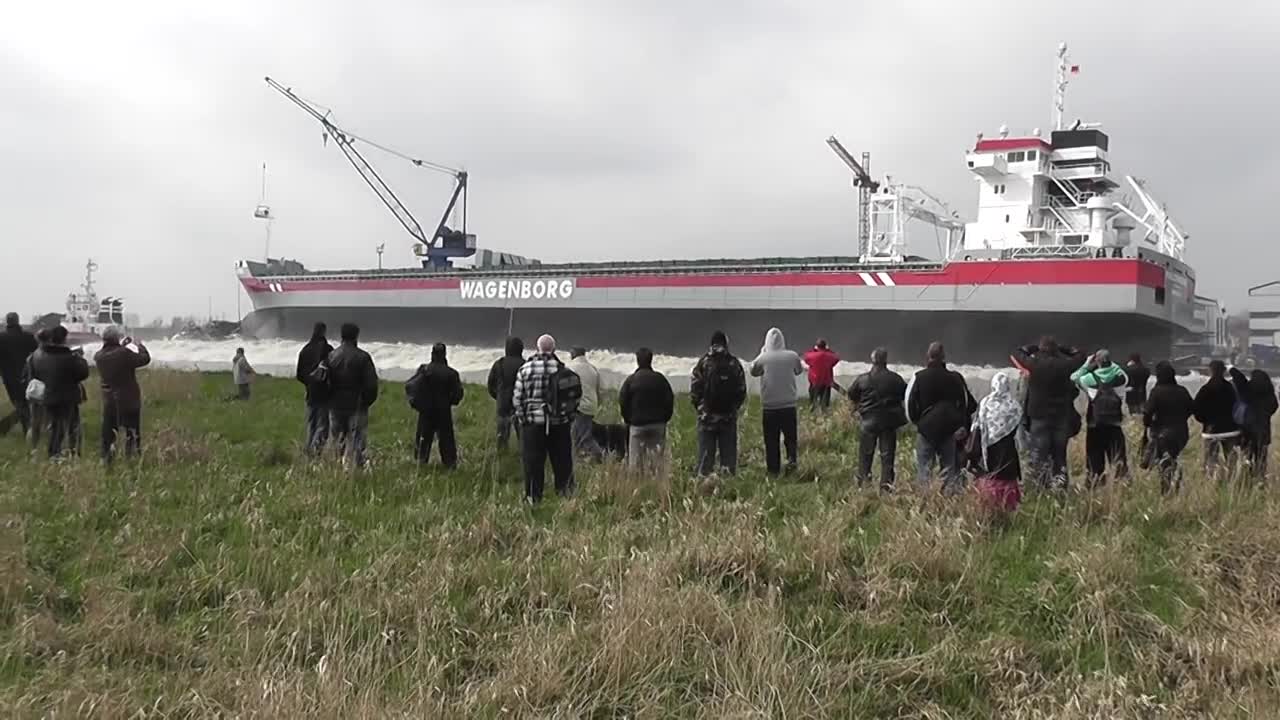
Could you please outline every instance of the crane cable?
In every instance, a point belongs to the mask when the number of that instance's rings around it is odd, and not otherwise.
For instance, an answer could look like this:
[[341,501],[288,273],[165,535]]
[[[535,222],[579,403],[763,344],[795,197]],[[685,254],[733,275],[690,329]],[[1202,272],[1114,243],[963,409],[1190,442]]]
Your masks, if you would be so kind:
[[405,153],[367,139],[349,131],[338,127],[331,119],[333,109],[293,93],[297,97],[313,107],[324,111],[325,121],[336,131],[341,133],[345,138],[363,143],[388,154],[407,161],[417,166],[434,170],[457,177],[462,171],[453,167],[414,157]]

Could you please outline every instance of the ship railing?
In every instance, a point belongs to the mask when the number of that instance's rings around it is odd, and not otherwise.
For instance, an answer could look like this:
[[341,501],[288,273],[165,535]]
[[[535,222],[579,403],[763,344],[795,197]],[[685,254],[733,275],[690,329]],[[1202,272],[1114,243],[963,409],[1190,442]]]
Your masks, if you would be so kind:
[[1092,257],[1094,249],[1086,246],[1078,245],[1052,245],[1050,246],[1032,246],[1007,250],[1005,255],[1009,259],[1060,258],[1079,258]]
[[734,262],[700,265],[673,263],[625,263],[614,266],[587,264],[539,265],[517,268],[491,269],[479,268],[441,272],[430,269],[352,270],[312,272],[296,274],[253,275],[257,279],[286,279],[292,282],[374,279],[392,279],[463,276],[471,278],[523,276],[528,277],[560,277],[568,275],[596,276],[745,274],[755,275],[800,272],[880,272],[894,270],[941,270],[947,263],[943,261],[931,260],[892,262],[862,262],[841,260],[810,262],[778,262],[744,261],[740,264]]

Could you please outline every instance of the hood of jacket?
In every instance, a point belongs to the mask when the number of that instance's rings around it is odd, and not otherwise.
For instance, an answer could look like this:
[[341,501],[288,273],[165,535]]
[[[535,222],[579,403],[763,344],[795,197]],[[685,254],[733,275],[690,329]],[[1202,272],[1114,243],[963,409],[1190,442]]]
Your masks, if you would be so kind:
[[785,339],[781,330],[775,327],[767,331],[761,353],[778,351],[786,349]]
[[523,357],[524,347],[523,341],[518,337],[510,337],[506,339],[505,348],[505,355],[511,357]]
[[710,339],[709,347],[713,351],[718,347],[727,351],[729,346],[727,335],[722,331],[716,330],[718,331],[713,332]]

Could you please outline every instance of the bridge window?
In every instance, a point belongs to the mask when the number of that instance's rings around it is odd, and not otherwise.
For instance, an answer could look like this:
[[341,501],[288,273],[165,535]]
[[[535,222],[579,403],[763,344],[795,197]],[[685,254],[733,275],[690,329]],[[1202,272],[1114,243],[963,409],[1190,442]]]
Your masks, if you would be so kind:
[[1030,150],[1026,152],[1026,158],[1028,161],[1032,161],[1036,160],[1037,156],[1037,150]]
[[1025,158],[1025,152],[1021,151],[1017,151],[1008,153],[1008,162],[1022,162]]
[[1156,287],[1154,293],[1154,299],[1156,304],[1160,305],[1164,305],[1166,301],[1166,289],[1163,287]]

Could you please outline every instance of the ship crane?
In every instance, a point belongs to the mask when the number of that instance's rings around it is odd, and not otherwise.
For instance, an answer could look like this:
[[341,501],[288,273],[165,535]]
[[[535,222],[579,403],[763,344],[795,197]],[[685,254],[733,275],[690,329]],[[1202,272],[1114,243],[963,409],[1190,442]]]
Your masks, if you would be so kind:
[[[424,268],[446,269],[451,258],[475,255],[475,236],[466,232],[468,172],[409,156],[360,137],[338,127],[330,118],[331,111],[303,99],[270,77],[265,77],[266,83],[317,120],[324,129],[324,137],[332,139],[360,175],[415,241],[414,252],[421,257]],[[454,178],[455,184],[451,197],[433,233],[429,237],[411,212],[355,146],[357,141],[410,162],[415,166],[450,175]],[[446,224],[461,201],[461,230],[452,229]]]
[[918,186],[893,182],[887,175],[883,184],[869,175],[869,153],[863,153],[861,164],[844,147],[834,135],[826,141],[833,151],[854,173],[853,186],[859,189],[859,258],[864,263],[895,263],[903,260],[906,248],[906,222],[913,220],[925,222],[947,233],[945,243],[939,238],[939,250],[944,259],[949,259],[963,235],[964,224],[945,202]]
[[872,194],[879,190],[880,184],[870,176],[870,154],[863,152],[861,164],[853,156],[840,142],[833,134],[825,142],[854,174],[853,186],[859,190],[859,225],[858,236],[860,257],[868,256],[871,244],[871,218],[870,207]]

